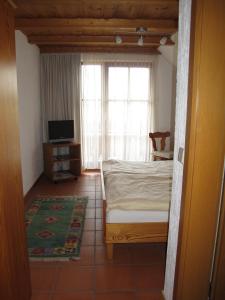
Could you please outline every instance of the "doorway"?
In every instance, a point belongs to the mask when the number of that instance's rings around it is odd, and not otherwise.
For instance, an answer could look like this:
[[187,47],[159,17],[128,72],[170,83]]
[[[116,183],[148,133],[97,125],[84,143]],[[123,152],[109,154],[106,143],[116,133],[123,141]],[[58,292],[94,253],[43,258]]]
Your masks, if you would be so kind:
[[[182,4],[181,3],[181,8],[182,6],[184,10],[185,9],[187,8],[185,6],[184,3],[186,4],[191,2],[184,2],[181,1]],[[212,11],[213,7],[212,5],[211,8],[210,6],[208,11]],[[202,5],[202,2],[203,1],[198,1],[201,2],[200,5]],[[224,9],[222,6],[223,9],[220,11],[224,11]],[[174,285],[169,286],[172,288],[173,286]],[[173,270],[172,271],[171,275],[172,273],[173,274]],[[222,3],[222,1],[219,2]],[[209,2],[208,2],[206,3],[211,3]],[[172,274],[172,278],[173,278],[173,276]],[[182,5],[183,4],[183,6]]]

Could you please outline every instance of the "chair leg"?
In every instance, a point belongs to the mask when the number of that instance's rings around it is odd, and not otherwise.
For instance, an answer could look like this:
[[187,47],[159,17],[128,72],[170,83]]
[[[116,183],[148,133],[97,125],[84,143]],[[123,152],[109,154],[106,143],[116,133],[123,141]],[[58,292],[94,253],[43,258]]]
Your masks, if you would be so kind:
[[110,260],[114,259],[113,258],[113,248],[114,244],[112,243],[108,243],[106,244],[107,252],[107,258]]

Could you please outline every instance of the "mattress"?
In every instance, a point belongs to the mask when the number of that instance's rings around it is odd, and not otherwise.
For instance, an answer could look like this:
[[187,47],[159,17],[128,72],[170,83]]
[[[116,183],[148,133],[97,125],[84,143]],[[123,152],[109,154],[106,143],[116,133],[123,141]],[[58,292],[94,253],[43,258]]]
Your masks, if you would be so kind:
[[168,161],[140,162],[129,162],[113,160],[103,162],[102,167],[104,179],[106,200],[107,200],[107,213],[111,210],[134,211],[147,211],[151,210],[156,211],[169,211],[170,202],[172,185],[172,173],[173,161]]
[[137,223],[156,222],[168,222],[169,215],[168,211],[150,211],[130,210],[128,210],[130,211],[114,209],[116,210],[111,210],[107,212],[106,217],[106,223]]

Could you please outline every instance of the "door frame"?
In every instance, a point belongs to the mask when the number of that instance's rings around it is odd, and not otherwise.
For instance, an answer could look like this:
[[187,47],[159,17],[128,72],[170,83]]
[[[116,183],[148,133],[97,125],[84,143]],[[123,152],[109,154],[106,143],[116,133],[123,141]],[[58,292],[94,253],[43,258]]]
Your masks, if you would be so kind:
[[[193,286],[190,286],[191,282],[185,275],[185,264],[187,259],[188,251],[192,254],[193,248],[190,252],[189,243],[190,234],[194,234],[192,224],[190,223],[193,211],[192,210],[193,198],[189,198],[188,192],[193,189],[193,179],[196,171],[196,167],[193,163],[196,159],[196,132],[198,129],[198,125],[197,121],[200,113],[201,113],[198,109],[198,96],[197,91],[199,87],[197,83],[199,79],[199,63],[201,56],[200,52],[201,48],[200,44],[202,31],[202,24],[204,20],[204,4],[209,3],[216,2],[212,0],[201,0],[195,1],[193,0],[194,4],[193,18],[195,18],[192,29],[192,48],[190,61],[193,61],[190,70],[191,75],[190,80],[190,86],[189,90],[190,94],[189,101],[189,105],[187,139],[187,152],[185,160],[185,168],[184,185],[181,215],[181,223],[179,236],[178,253],[176,267],[176,273],[174,291],[174,299],[179,299],[185,299],[184,290],[185,292],[184,285],[186,282],[185,289],[188,285],[190,289],[194,291]],[[212,255],[214,240],[216,222],[214,220],[210,233],[210,251],[207,252]],[[211,260],[211,256],[207,258],[207,265],[208,271]],[[205,281],[209,279],[207,275],[202,281],[203,286],[206,287]],[[222,168],[219,167],[219,173],[222,173]],[[223,0],[218,0],[221,4]],[[197,20],[196,16],[201,17]],[[198,229],[196,225],[194,229]],[[181,298],[177,295],[181,295]],[[188,299],[194,299],[193,297]],[[222,42],[224,44],[223,39]]]
[[24,218],[24,204],[22,182],[20,147],[19,134],[18,107],[17,86],[16,63],[14,23],[14,12],[10,3],[5,0],[0,0],[0,34],[2,46],[0,48],[0,106],[1,104],[0,117],[1,122],[0,131],[0,140],[1,144],[0,151],[1,162],[0,167],[0,235],[1,239],[0,252],[0,268],[1,272],[0,281],[0,298],[7,300],[29,300],[31,297],[31,288],[30,275],[27,246],[26,241],[26,234]]
[[216,42],[216,37],[225,35],[225,2],[221,0],[199,0],[192,3],[191,43],[190,47],[189,90],[187,118],[186,145],[186,151],[184,167],[184,175],[180,219],[180,223],[173,299],[191,299],[195,300],[207,299],[210,292],[210,282],[218,217],[223,170],[225,143],[225,129],[224,118],[225,112],[224,97],[225,65],[224,61],[225,41],[220,39],[220,43]]

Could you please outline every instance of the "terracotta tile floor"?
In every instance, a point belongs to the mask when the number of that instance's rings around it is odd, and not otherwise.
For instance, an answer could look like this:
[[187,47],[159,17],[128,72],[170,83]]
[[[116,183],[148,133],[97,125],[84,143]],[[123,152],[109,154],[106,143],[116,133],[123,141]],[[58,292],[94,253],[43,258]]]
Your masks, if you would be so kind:
[[161,299],[161,291],[163,287],[166,249],[165,244],[116,245],[113,262],[106,259],[106,251],[102,237],[102,229],[101,194],[100,177],[98,173],[88,173],[81,175],[78,180],[63,182],[56,184],[52,183],[43,176],[29,193],[29,203],[35,196],[42,195],[85,195],[89,197],[81,249],[81,260],[73,262],[31,262],[31,276],[33,295],[31,300],[141,300],[157,300]]

